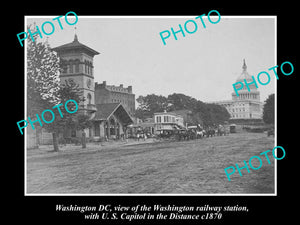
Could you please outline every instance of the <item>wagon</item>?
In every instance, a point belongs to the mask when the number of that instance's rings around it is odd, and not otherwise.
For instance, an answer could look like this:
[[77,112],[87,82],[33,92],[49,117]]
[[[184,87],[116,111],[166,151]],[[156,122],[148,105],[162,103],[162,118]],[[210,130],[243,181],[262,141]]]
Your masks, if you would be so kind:
[[230,133],[236,133],[236,125],[234,124],[232,124],[228,127],[230,127]]

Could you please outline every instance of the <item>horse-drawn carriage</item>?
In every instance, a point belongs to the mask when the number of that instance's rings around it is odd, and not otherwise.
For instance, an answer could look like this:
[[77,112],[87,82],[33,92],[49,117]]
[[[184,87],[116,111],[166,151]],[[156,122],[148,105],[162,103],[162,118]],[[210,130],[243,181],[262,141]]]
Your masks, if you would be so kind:
[[190,130],[183,128],[179,128],[177,129],[169,130],[165,130],[163,129],[158,131],[157,138],[162,139],[171,139],[179,141],[184,140],[188,140],[196,138],[196,134],[195,134]]
[[164,138],[165,139],[174,139],[178,141],[187,140],[192,140],[204,137],[205,136],[205,132],[203,129],[199,130],[200,129],[196,126],[191,126],[186,128],[182,127],[177,127],[171,130],[170,129],[166,130],[162,129],[158,131],[157,137],[160,139]]
[[220,136],[224,135],[225,136],[229,134],[229,127],[226,127],[222,125],[216,126],[208,126],[204,129],[199,125],[192,125],[194,126],[182,127],[175,127],[171,129],[161,129],[157,131],[157,138],[162,139],[171,139],[179,141],[200,139],[206,137]]
[[230,131],[229,129],[231,129],[227,126],[221,125],[219,125],[217,129],[217,135],[220,136],[225,135],[223,136],[229,135]]

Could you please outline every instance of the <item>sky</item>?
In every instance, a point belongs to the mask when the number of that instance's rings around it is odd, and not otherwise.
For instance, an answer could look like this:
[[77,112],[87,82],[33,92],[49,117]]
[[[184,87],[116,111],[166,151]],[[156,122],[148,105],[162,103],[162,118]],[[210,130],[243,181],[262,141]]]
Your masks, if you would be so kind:
[[[167,96],[174,93],[181,93],[205,102],[224,100],[231,100],[232,86],[242,71],[243,59],[246,61],[248,73],[256,78],[259,72],[266,71],[277,64],[276,59],[276,17],[228,16],[222,16],[219,23],[213,24],[208,21],[207,17],[202,17],[206,27],[204,29],[199,19],[195,19],[196,16],[176,16],[119,17],[106,16],[92,17],[78,15],[78,22],[74,25],[68,25],[62,16],[61,20],[63,31],[56,22],[52,22],[55,26],[55,31],[47,37],[51,47],[56,47],[73,41],[75,32],[75,25],[78,41],[101,53],[94,57],[94,81],[100,83],[106,81],[108,85],[118,85],[122,84],[126,87],[131,85],[136,98],[141,95],[153,94]],[[172,35],[166,40],[166,45],[164,45],[159,34],[163,31],[167,30],[171,31],[171,26],[175,31],[179,29],[179,24],[183,25],[188,20],[194,20],[197,24],[197,31],[191,34],[186,33],[184,38],[181,33],[177,34],[178,41]],[[260,91],[260,98],[263,103],[271,93],[275,93],[275,75],[270,71],[271,82],[264,86],[258,84],[258,91]],[[40,27],[46,21],[50,21],[59,15],[54,15],[41,18],[41,16],[33,16],[27,17],[27,24],[35,24]],[[190,22],[188,29],[193,30],[193,26]],[[45,30],[50,30],[50,26],[45,26]],[[46,35],[40,41],[46,41]],[[214,22],[218,17],[211,17]]]

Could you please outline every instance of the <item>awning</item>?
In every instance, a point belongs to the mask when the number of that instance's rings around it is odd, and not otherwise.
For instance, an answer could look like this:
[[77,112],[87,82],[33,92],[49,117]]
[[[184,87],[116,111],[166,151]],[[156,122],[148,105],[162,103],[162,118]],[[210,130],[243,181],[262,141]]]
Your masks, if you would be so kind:
[[174,128],[174,126],[166,124],[160,124],[157,130],[174,130],[177,128]]
[[141,127],[142,128],[150,127],[154,127],[155,123],[137,123],[139,124],[134,124],[130,125],[130,127],[135,128]]

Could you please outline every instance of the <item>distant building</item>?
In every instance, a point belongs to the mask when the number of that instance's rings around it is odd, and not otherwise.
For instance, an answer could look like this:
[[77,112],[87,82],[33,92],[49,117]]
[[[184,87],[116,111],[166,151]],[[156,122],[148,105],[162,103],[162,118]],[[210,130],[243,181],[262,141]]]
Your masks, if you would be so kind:
[[186,120],[190,116],[191,112],[192,111],[186,110],[179,110],[177,111],[165,112],[160,112],[154,113],[153,117],[144,119],[145,120],[140,120],[136,123],[129,126],[130,128],[129,133],[131,137],[134,137],[136,133],[143,132],[151,135],[154,134],[158,133],[161,131],[168,131],[181,129],[187,126]]
[[[224,106],[230,114],[230,120],[237,123],[241,122],[242,123],[254,122],[258,122],[262,120],[262,109],[263,103],[260,102],[260,94],[255,85],[254,84],[249,85],[250,93],[247,89],[246,85],[244,85],[243,89],[238,92],[239,96],[238,97],[234,91],[232,94],[232,100],[229,100],[213,102],[214,103]],[[244,78],[249,84],[253,81],[252,77],[248,73],[246,64],[244,59],[242,70],[243,68],[241,75],[237,78],[236,82],[244,82]]]
[[95,86],[95,96],[97,96],[96,100],[96,104],[115,103],[121,103],[122,105],[130,115],[132,117],[134,117],[135,109],[135,96],[132,92],[132,86],[128,86],[127,88],[123,87],[123,83],[118,86],[112,85],[107,85],[106,81],[102,81],[104,82],[99,84],[96,81]]

